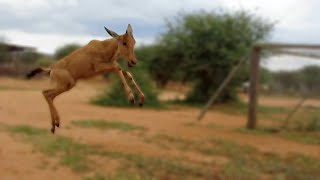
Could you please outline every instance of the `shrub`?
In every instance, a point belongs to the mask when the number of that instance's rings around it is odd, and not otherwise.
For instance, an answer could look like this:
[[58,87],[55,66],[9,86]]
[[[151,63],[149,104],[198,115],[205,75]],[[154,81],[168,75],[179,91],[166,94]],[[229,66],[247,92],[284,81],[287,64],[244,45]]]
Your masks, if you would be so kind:
[[[213,92],[215,92],[230,71],[239,60],[246,57],[250,51],[253,44],[259,41],[266,40],[272,29],[273,24],[266,20],[249,13],[241,11],[239,12],[224,12],[220,13],[199,11],[191,14],[180,14],[168,22],[167,27],[167,31],[160,36],[159,41],[155,47],[154,56],[151,56],[150,64],[150,68],[153,77],[157,80],[164,80],[159,83],[165,85],[168,80],[173,80],[178,79],[183,82],[191,82],[193,85],[192,90],[187,96],[187,101],[191,103],[201,103],[206,102]],[[240,85],[242,80],[238,75],[233,80],[224,91],[219,100],[220,101],[236,100],[236,88]]]
[[68,44],[63,46],[62,46],[58,48],[55,52],[54,57],[58,60],[68,55],[74,51],[80,48],[82,46],[78,44]]
[[312,117],[310,121],[308,121],[308,123],[306,125],[306,130],[309,131],[319,131],[320,133],[320,116],[318,115],[316,115]]
[[[93,103],[99,105],[106,106],[110,105],[111,106],[132,106],[129,101],[126,95],[123,87],[118,76],[114,77],[113,75],[111,78],[113,81],[110,88],[105,90],[104,92],[93,99]],[[153,83],[148,76],[148,75],[142,67],[138,67],[140,68],[133,70],[132,74],[136,82],[145,95],[145,101],[144,106],[149,107],[161,107],[161,105],[157,97],[158,94]],[[135,93],[135,89],[129,84],[131,83],[127,81],[131,88],[135,96],[136,104],[140,99],[137,93]]]
[[55,62],[51,59],[46,57],[41,57],[43,58],[39,58],[36,62],[36,66],[37,65],[41,67],[47,67],[54,63]]

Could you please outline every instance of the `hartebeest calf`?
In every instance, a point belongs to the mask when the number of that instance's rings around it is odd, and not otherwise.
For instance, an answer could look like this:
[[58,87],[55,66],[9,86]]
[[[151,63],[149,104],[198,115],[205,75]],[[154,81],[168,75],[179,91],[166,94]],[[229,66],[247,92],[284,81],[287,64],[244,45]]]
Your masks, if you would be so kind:
[[132,28],[129,23],[125,34],[119,35],[105,27],[105,29],[113,38],[101,41],[95,40],[90,41],[87,45],[75,51],[58,61],[49,68],[37,68],[28,74],[26,78],[30,78],[41,72],[46,72],[50,75],[50,79],[56,82],[56,86],[52,89],[44,90],[43,94],[49,106],[51,117],[51,126],[52,124],[51,132],[55,133],[55,127],[59,127],[60,121],[58,113],[53,103],[54,98],[62,93],[67,91],[74,87],[79,79],[89,78],[90,77],[108,72],[116,72],[119,76],[123,84],[126,93],[130,102],[135,103],[134,96],[126,81],[126,78],[133,85],[140,97],[139,105],[142,106],[144,102],[144,95],[134,80],[132,76],[128,71],[122,70],[117,61],[118,57],[123,57],[127,62],[128,66],[131,67],[137,63],[137,60],[134,51],[135,41]]

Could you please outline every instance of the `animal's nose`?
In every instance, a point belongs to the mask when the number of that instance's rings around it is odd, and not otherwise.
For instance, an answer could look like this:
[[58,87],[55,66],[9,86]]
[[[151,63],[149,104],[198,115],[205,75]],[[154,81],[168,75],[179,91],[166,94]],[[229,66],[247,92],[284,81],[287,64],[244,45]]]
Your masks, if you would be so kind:
[[137,64],[137,61],[131,60],[131,62],[133,65]]

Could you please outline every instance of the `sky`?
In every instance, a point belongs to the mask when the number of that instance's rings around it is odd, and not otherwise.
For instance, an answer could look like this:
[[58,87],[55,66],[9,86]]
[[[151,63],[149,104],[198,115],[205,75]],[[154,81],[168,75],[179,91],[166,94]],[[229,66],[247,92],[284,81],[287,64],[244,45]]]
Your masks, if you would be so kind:
[[[27,0],[0,0],[0,38],[10,43],[35,47],[40,52],[52,54],[56,48],[68,43],[79,43],[84,45],[93,39],[104,39],[109,38],[102,26],[105,26],[120,34],[125,32],[128,22],[132,25],[135,37],[138,45],[153,43],[161,33],[165,31],[165,19],[171,19],[180,12],[193,12],[201,10],[209,11],[213,11],[221,9],[228,11],[239,10],[246,10],[256,15],[270,20],[276,22],[274,30],[269,41],[276,42],[303,43],[320,43],[320,14],[317,9],[320,5],[320,0],[137,0],[133,1],[125,0]],[[306,59],[289,56],[272,56],[267,62],[262,64],[272,70],[277,70],[296,69],[308,64],[315,64],[320,65],[320,61]]]

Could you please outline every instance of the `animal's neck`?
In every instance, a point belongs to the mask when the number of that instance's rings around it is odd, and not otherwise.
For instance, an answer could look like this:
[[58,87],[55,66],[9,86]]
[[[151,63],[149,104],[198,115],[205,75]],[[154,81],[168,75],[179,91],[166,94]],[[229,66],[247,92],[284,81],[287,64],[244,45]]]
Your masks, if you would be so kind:
[[105,48],[106,50],[106,55],[111,62],[117,60],[119,56],[118,44],[117,40],[112,38],[113,39],[108,39],[103,41],[104,50]]

